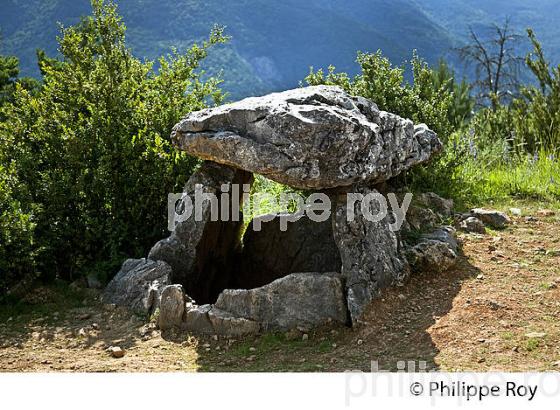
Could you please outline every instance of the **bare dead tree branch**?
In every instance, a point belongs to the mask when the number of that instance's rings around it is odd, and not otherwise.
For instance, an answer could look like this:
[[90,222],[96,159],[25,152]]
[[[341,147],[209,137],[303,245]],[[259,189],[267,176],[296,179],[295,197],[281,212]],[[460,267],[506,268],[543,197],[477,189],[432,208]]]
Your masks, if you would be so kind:
[[521,36],[513,31],[510,26],[510,21],[508,17],[502,26],[495,24],[489,27],[492,34],[487,39],[483,39],[480,34],[476,33],[472,27],[469,30],[470,43],[457,50],[461,59],[468,65],[474,65],[476,79],[474,83],[477,94],[477,103],[486,107],[489,103],[494,110],[501,103],[506,102],[518,93],[519,85],[519,74],[523,58],[516,54],[517,46]]

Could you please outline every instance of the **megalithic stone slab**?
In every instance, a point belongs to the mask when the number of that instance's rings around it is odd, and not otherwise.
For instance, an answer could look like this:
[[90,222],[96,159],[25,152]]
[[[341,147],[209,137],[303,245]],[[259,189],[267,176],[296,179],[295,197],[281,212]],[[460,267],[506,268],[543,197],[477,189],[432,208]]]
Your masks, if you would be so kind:
[[[379,293],[380,289],[395,285],[400,284],[408,277],[410,270],[404,254],[403,247],[398,232],[390,230],[391,217],[387,216],[378,221],[370,217],[380,215],[381,205],[377,200],[370,200],[369,194],[380,195],[378,191],[363,186],[353,187],[353,193],[365,196],[363,201],[349,201],[346,195],[340,195],[337,199],[335,213],[333,220],[333,229],[334,239],[338,247],[342,263],[342,276],[345,280],[346,300],[348,308],[353,324],[359,321],[365,308]],[[361,204],[368,204],[364,208]]]
[[340,323],[345,323],[347,319],[347,312],[344,300],[343,286],[338,273],[325,273],[308,272],[304,273],[293,273],[261,287],[250,289],[226,289],[219,296],[214,307],[231,314],[235,317],[245,318],[259,323],[262,330],[288,330],[298,326],[313,327],[333,321]]
[[172,132],[172,141],[177,148],[198,157],[263,175],[278,182],[302,189],[326,189],[349,185],[362,181],[379,183],[395,176],[415,165],[427,161],[435,153],[441,150],[442,145],[436,134],[423,124],[416,126],[409,120],[381,110],[372,102],[364,98],[351,96],[336,86],[313,86],[257,97],[248,98],[241,101],[191,113],[175,126]]

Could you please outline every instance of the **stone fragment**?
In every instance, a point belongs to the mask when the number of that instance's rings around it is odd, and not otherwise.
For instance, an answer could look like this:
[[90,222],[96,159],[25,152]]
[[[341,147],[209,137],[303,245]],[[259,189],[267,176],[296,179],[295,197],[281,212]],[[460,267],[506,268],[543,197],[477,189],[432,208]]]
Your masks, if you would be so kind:
[[452,199],[447,199],[443,198],[436,194],[432,192],[422,193],[415,198],[418,203],[426,207],[431,209],[440,215],[448,217],[452,215],[453,211],[454,203]]
[[522,214],[522,210],[519,208],[510,208],[509,210],[512,215],[517,216],[521,216]]
[[489,210],[481,208],[476,208],[471,211],[471,215],[477,218],[482,221],[486,225],[496,229],[502,229],[506,227],[511,222],[508,216],[504,213],[499,211],[493,210]]
[[162,287],[171,283],[171,268],[165,262],[152,260],[143,258],[144,259],[129,259],[124,262],[120,270],[107,286],[104,291],[102,297],[104,303],[110,304],[114,304],[127,307],[131,310],[146,314],[151,313],[157,306],[159,302],[159,295]]
[[163,330],[181,326],[185,309],[185,296],[181,285],[170,285],[163,288],[160,298],[158,322],[158,327]]
[[212,306],[208,304],[205,305],[197,306],[196,305],[191,307],[186,310],[185,317],[184,327],[188,330],[195,333],[204,334],[214,334],[214,329],[210,320],[207,313],[211,310]]
[[547,333],[541,332],[530,332],[526,334],[525,333],[525,337],[533,339],[541,339],[546,337],[547,335]]
[[430,229],[435,227],[439,221],[438,217],[433,210],[412,205],[408,209],[406,216],[406,221],[411,229],[418,231],[423,230]]
[[455,265],[458,255],[458,244],[455,235],[455,230],[451,227],[442,227],[421,236],[419,242],[406,251],[407,259],[414,272],[443,272]]
[[213,327],[215,333],[219,335],[240,336],[259,333],[261,329],[258,322],[249,318],[241,317],[232,314],[215,307],[213,307],[208,313],[209,319]]
[[108,350],[113,358],[120,358],[124,357],[125,353],[125,350],[118,346],[110,346]]
[[243,336],[251,334],[256,334],[260,332],[260,327],[257,322],[241,317],[234,316],[230,313],[214,307],[213,305],[203,305],[201,306],[194,306],[187,310],[185,317],[184,328],[190,332],[201,334],[212,335]]
[[462,231],[482,234],[486,234],[486,229],[484,223],[479,219],[475,217],[469,217],[460,222],[460,227]]

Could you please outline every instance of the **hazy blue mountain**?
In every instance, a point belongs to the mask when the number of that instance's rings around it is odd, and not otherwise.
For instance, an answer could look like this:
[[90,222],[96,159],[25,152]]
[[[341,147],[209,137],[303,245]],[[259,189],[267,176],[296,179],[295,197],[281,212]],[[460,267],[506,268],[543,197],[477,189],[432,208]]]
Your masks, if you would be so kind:
[[428,16],[439,23],[455,37],[461,40],[465,40],[469,31],[469,27],[483,32],[484,28],[495,23],[501,24],[509,17],[513,29],[524,36],[526,29],[530,27],[534,29],[539,39],[543,44],[545,51],[556,64],[560,61],[560,0],[427,0],[415,0],[417,6],[422,8]]
[[[325,67],[333,63],[338,69],[354,73],[357,69],[355,59],[357,51],[373,51],[380,49],[396,64],[410,58],[413,49],[417,49],[424,58],[433,63],[441,56],[449,56],[452,48],[461,44],[469,25],[500,21],[504,15],[512,15],[515,24],[529,23],[545,36],[545,46],[552,46],[558,49],[558,0],[523,1],[519,0],[424,0],[284,0],[280,1],[262,0],[119,0],[119,9],[128,28],[128,42],[137,56],[152,58],[170,51],[173,46],[181,50],[207,35],[214,23],[225,25],[232,38],[231,44],[221,47],[212,54],[207,64],[214,72],[222,70],[226,89],[232,93],[232,99],[296,86],[309,70],[309,66]],[[35,48],[44,48],[51,56],[56,54],[57,21],[67,25],[77,23],[80,15],[90,13],[89,0],[0,0],[0,27],[2,34],[2,53],[17,55],[21,60],[23,75],[37,75]]]

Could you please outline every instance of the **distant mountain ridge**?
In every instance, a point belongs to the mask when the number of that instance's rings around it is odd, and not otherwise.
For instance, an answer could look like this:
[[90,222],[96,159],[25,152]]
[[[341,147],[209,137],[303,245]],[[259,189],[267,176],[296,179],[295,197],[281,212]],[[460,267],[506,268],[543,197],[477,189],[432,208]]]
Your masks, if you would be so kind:
[[[441,56],[449,55],[450,50],[464,41],[464,35],[469,24],[492,21],[492,16],[503,17],[491,7],[492,3],[505,14],[511,9],[518,20],[528,19],[536,24],[540,21],[538,12],[555,14],[552,5],[560,5],[560,0],[542,0],[533,15],[527,15],[531,1],[513,0],[460,0],[456,1],[436,0],[292,0],[275,1],[255,0],[220,1],[216,0],[119,0],[119,10],[128,28],[127,35],[128,44],[137,56],[151,58],[169,52],[173,46],[182,50],[206,36],[214,23],[227,26],[227,33],[233,37],[231,42],[212,53],[207,64],[211,72],[223,71],[224,88],[231,93],[231,99],[294,87],[308,73],[310,65],[318,68],[334,64],[338,69],[354,73],[358,70],[355,61],[356,51],[375,51],[382,48],[384,54],[397,64],[409,59],[414,48],[431,64]],[[16,55],[20,58],[23,75],[37,75],[35,48],[44,48],[49,55],[56,55],[57,20],[66,26],[79,21],[79,16],[90,12],[89,0],[3,0],[0,9],[0,28],[2,35],[2,53]],[[547,34],[553,46],[558,37]],[[546,32],[557,33],[558,29],[554,23],[554,28]],[[540,20],[549,21],[549,17],[543,16]]]

